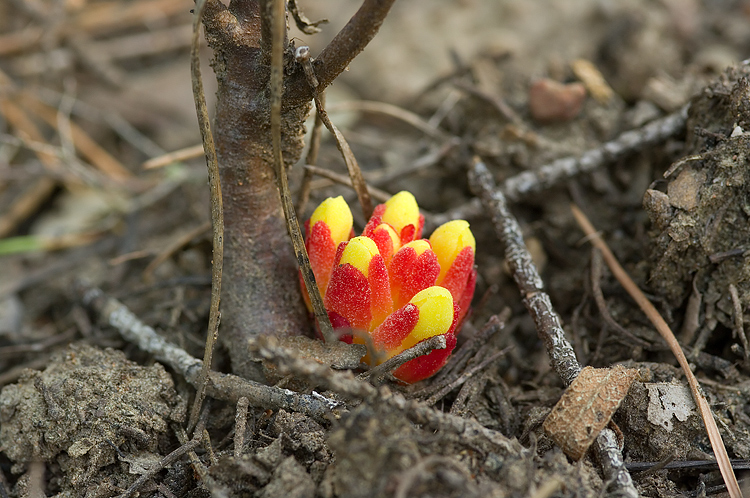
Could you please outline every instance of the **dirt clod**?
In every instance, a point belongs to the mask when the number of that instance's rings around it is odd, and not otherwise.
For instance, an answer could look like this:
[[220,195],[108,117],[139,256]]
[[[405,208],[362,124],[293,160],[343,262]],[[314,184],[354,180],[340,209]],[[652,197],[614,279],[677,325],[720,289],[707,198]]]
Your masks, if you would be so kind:
[[127,360],[122,352],[109,349],[103,350],[85,345],[74,345],[53,359],[49,366],[42,372],[27,370],[16,384],[5,387],[0,395],[0,444],[4,453],[14,462],[13,472],[24,472],[27,464],[37,460],[52,461],[57,458],[59,465],[55,472],[57,484],[80,496],[96,489],[114,470],[119,485],[133,481],[149,465],[160,459],[159,444],[168,431],[169,423],[180,421],[184,418],[179,397],[174,389],[173,381],[160,364],[144,367]]

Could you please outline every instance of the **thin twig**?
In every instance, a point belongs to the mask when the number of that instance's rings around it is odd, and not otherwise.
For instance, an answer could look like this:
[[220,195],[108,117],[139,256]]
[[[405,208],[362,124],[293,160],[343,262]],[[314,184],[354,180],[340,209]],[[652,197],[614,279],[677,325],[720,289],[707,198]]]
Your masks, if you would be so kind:
[[731,498],[742,498],[742,494],[719,431],[710,408],[704,396],[696,378],[691,369],[683,351],[674,335],[667,324],[653,305],[633,281],[619,263],[612,252],[588,219],[578,207],[572,204],[571,208],[578,223],[586,235],[589,241],[601,251],[605,261],[614,275],[623,287],[636,302],[662,336],[672,351],[686,376],[693,396],[703,419],[713,449],[729,494]]
[[[330,170],[307,164],[304,166],[306,173],[310,171],[311,175],[316,175],[330,180],[336,183],[352,187],[351,177],[336,173]],[[392,196],[389,193],[371,186],[368,186],[368,190],[372,197],[374,199],[381,202],[385,202]]]
[[346,165],[354,189],[357,194],[365,219],[369,219],[373,211],[372,200],[358,163],[348,143],[343,135],[331,121],[326,111],[322,100],[316,95],[314,99],[318,114],[323,123],[333,136]]
[[142,169],[153,169],[163,167],[173,163],[187,160],[199,157],[204,154],[203,144],[197,144],[152,158],[142,164]]
[[688,104],[677,111],[662,118],[652,121],[640,128],[624,132],[614,139],[584,153],[578,157],[568,157],[559,159],[532,171],[526,171],[505,180],[502,189],[504,194],[509,201],[513,202],[531,193],[546,189],[558,183],[581,173],[589,172],[632,153],[665,140],[679,133],[684,130],[687,117]]
[[404,122],[434,139],[442,141],[448,140],[450,136],[440,129],[426,121],[420,116],[414,113],[392,104],[375,101],[358,100],[337,103],[328,107],[328,112],[355,111],[374,113],[389,116]]
[[191,46],[191,72],[192,88],[207,166],[211,200],[211,215],[213,231],[212,284],[208,327],[202,369],[198,380],[196,396],[192,407],[188,425],[189,430],[195,427],[204,397],[211,364],[214,347],[217,339],[220,319],[220,303],[224,253],[223,249],[224,233],[223,205],[218,162],[202,82],[199,52],[200,48],[199,39],[201,20],[206,7],[206,0],[197,0],[193,20],[193,32]]
[[202,432],[197,434],[193,439],[185,443],[170,453],[138,478],[126,491],[121,494],[118,498],[128,498],[134,494],[145,483],[163,469],[169,466],[178,460],[183,456],[197,447],[201,443],[201,439],[203,435]]
[[426,405],[433,405],[454,389],[463,384],[478,372],[486,368],[509,351],[510,347],[500,350],[486,358],[478,364],[468,369],[459,377],[444,387],[425,401]]
[[211,222],[205,222],[178,237],[173,241],[152,260],[142,272],[142,276],[145,281],[149,282],[153,280],[153,272],[163,263],[178,251],[188,244],[194,239],[202,235],[211,229]]
[[592,251],[591,268],[591,281],[592,293],[599,311],[606,324],[612,329],[641,347],[649,350],[652,346],[650,343],[634,335],[617,322],[614,319],[610,313],[603,295],[600,284],[602,276],[602,259],[600,251],[594,247]]
[[431,337],[404,351],[367,371],[361,374],[356,378],[359,380],[367,380],[374,385],[378,385],[382,377],[396,369],[411,360],[430,353],[434,350],[447,348],[446,339],[444,335],[440,335]]
[[395,0],[364,0],[360,8],[334,38],[322,51],[313,63],[314,71],[319,81],[317,88],[309,86],[306,76],[300,72],[292,75],[286,89],[283,105],[290,107],[298,106],[314,97],[316,89],[319,93],[326,88],[348,67],[351,62],[369,43],[377,33]]
[[[469,173],[470,186],[492,217],[497,235],[505,246],[505,257],[521,293],[522,299],[534,321],[539,335],[545,345],[553,367],[567,387],[576,378],[581,369],[571,345],[565,336],[559,316],[552,307],[549,296],[543,291],[543,282],[524,243],[520,227],[514,216],[510,213],[505,196],[496,187],[488,169],[479,159],[475,159],[473,167]],[[637,497],[638,493],[629,474],[622,464],[622,455],[618,445],[612,446],[607,443],[616,438],[610,429],[604,429],[597,438],[597,448],[602,459],[602,466],[609,479],[618,484],[618,493],[623,496]]]
[[415,397],[426,398],[439,391],[455,381],[465,370],[468,364],[482,347],[488,344],[493,335],[506,327],[506,324],[511,315],[511,309],[506,307],[499,314],[491,316],[481,330],[454,351],[451,356],[449,361],[435,376],[431,386],[415,394]]
[[750,347],[748,339],[744,329],[742,305],[740,299],[737,288],[734,284],[729,284],[729,290],[733,305],[734,325],[735,333],[743,346],[744,352],[744,356],[746,363],[750,358]]
[[[323,123],[319,115],[316,110],[315,122],[312,129],[308,151],[305,160],[305,165],[315,166],[317,163],[320,147]],[[307,204],[309,200],[310,186],[314,174],[311,170],[305,169],[298,195],[296,210],[304,215]],[[319,95],[321,102],[325,103],[325,93],[321,91]],[[298,60],[301,57],[300,52],[301,47],[297,51],[296,56]]]
[[[283,55],[286,31],[285,18],[285,0],[266,0],[272,3],[272,18],[271,75],[270,79],[271,99],[271,129],[274,167],[283,210],[285,217],[288,231],[304,283],[306,287],[317,323],[325,342],[332,343],[338,340],[324,306],[312,269],[291,196],[281,146],[281,115],[283,84]],[[267,16],[261,15],[262,21]],[[262,27],[267,23],[263,22]]]

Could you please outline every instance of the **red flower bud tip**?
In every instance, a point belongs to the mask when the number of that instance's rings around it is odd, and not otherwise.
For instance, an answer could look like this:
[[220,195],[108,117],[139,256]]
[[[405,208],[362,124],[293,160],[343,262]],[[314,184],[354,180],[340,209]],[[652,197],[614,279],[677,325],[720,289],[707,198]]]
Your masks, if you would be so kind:
[[345,319],[353,329],[371,330],[382,322],[392,310],[387,269],[374,241],[367,237],[360,236],[352,239],[346,243],[341,252],[338,264],[332,273],[324,300],[324,305],[329,312],[333,311]]
[[394,307],[399,308],[408,302],[417,293],[427,288],[435,285],[440,272],[440,267],[438,259],[427,240],[422,239],[406,243],[394,256],[389,267],[391,290],[391,296],[394,303]]

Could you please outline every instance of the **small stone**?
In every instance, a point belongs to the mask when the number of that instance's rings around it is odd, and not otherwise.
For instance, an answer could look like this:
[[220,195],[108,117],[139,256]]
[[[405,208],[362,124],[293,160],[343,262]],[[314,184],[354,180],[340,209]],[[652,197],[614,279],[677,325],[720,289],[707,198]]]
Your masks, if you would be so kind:
[[544,124],[569,121],[577,116],[580,112],[586,96],[585,86],[580,82],[564,84],[548,79],[541,79],[534,82],[529,89],[529,106],[532,117],[537,121]]
[[700,197],[699,192],[700,188],[707,180],[705,171],[696,171],[690,168],[687,168],[682,170],[678,176],[668,184],[667,194],[671,205],[677,208],[688,211],[694,208],[698,205]]

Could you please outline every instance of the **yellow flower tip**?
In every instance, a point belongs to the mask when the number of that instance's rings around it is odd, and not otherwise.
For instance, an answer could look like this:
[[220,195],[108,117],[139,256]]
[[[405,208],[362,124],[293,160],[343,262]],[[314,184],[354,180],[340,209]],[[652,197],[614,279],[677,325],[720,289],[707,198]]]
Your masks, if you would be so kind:
[[401,345],[401,349],[407,349],[428,338],[447,333],[452,326],[454,315],[454,305],[452,295],[447,289],[437,286],[433,286],[419,292],[409,301],[419,309],[419,317],[417,323],[411,333],[404,340]]
[[419,256],[428,250],[431,250],[431,246],[429,241],[422,239],[418,239],[403,245],[402,248],[409,247],[415,250],[417,256]]
[[392,248],[392,252],[391,254],[399,249],[401,243],[399,234],[396,232],[392,226],[386,223],[382,223],[375,228],[374,232],[378,232],[384,230],[388,235],[391,241]]
[[336,246],[342,242],[349,240],[353,224],[352,214],[349,207],[341,195],[334,198],[330,197],[323,201],[315,210],[310,220],[310,228],[314,227],[318,221],[322,221],[327,224],[331,233],[331,236]]
[[437,282],[440,282],[445,275],[460,252],[466,247],[471,247],[473,252],[476,252],[476,244],[475,239],[469,227],[469,223],[464,220],[455,220],[443,224],[434,231],[429,240],[433,250],[437,256],[441,268],[441,272]]
[[409,191],[401,191],[393,196],[385,203],[386,207],[385,213],[383,214],[382,221],[389,224],[400,234],[402,229],[409,224],[417,226],[419,219],[419,209],[415,197]]
[[365,277],[368,277],[368,273],[370,262],[374,256],[379,255],[379,251],[374,241],[368,237],[362,236],[351,238],[346,246],[341,257],[340,264],[350,264],[360,270]]

